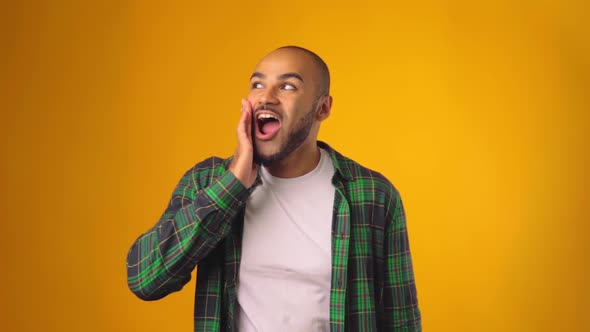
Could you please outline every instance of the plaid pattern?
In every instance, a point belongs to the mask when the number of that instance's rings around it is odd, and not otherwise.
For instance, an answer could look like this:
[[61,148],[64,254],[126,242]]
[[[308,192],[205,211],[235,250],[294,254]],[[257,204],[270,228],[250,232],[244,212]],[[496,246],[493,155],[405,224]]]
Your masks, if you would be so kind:
[[[191,278],[191,272],[198,264],[194,322],[194,331],[235,331],[236,294],[240,257],[245,202],[255,187],[261,183],[259,177],[250,189],[246,189],[227,169],[231,160],[212,157],[196,165],[183,176],[174,191],[168,207],[156,225],[138,238],[128,252],[127,267],[129,288],[142,300],[156,300],[181,289]],[[385,177],[360,165],[336,152],[323,142],[317,144],[327,150],[336,169],[333,182],[336,189],[332,231],[332,280],[330,306],[330,331],[421,331],[421,315],[418,304],[403,206],[398,192]]]

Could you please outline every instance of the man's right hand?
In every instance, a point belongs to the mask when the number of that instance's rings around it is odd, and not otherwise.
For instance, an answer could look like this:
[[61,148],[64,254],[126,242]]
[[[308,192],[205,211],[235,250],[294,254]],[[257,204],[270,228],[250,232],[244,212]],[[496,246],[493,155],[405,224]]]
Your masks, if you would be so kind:
[[242,112],[237,129],[238,146],[234,155],[234,157],[229,169],[240,182],[247,188],[251,187],[256,178],[258,165],[253,162],[253,153],[254,153],[252,137],[252,124],[253,110],[252,106],[248,100],[242,98]]

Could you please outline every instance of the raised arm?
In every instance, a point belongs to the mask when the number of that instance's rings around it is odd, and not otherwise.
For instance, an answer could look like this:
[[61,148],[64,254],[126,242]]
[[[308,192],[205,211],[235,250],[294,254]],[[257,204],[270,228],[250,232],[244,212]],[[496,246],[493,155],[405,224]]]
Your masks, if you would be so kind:
[[219,242],[229,234],[235,216],[244,204],[249,192],[230,171],[225,171],[218,177],[213,178],[208,186],[201,188],[197,187],[199,172],[212,171],[217,167],[221,167],[220,160],[211,158],[196,166],[184,175],[175,189],[167,208],[156,225],[138,238],[134,243],[128,253],[127,260],[128,285],[132,292],[144,300],[156,300],[181,289],[190,279],[194,267],[215,248]]
[[220,158],[210,158],[197,165],[183,176],[173,193],[169,205],[156,225],[138,238],[134,243],[128,253],[127,262],[128,285],[132,292],[143,300],[156,300],[181,289],[190,279],[192,271],[198,263],[217,247],[218,243],[229,234],[235,217],[244,205],[257,174],[257,167],[253,162],[253,149],[251,137],[252,106],[248,101],[242,99],[242,114],[237,128],[238,146],[228,171]]

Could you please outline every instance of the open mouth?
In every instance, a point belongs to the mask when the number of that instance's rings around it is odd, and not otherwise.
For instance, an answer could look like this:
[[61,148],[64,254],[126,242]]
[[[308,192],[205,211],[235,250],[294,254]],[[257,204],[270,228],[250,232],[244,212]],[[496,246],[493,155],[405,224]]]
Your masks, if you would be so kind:
[[259,139],[266,140],[273,138],[279,130],[281,126],[281,124],[278,116],[270,112],[261,112],[256,115],[256,135]]

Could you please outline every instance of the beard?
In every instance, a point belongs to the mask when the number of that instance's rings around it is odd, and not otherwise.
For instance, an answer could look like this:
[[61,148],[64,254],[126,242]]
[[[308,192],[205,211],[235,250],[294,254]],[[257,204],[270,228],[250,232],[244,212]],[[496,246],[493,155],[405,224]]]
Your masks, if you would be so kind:
[[254,148],[254,162],[269,167],[274,163],[283,159],[297,149],[308,137],[311,131],[314,121],[316,113],[316,108],[319,101],[318,99],[312,106],[310,111],[299,120],[293,131],[289,133],[286,140],[281,145],[278,152],[268,156],[264,156],[257,152],[258,149]]

